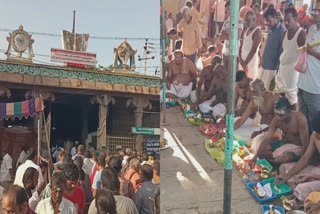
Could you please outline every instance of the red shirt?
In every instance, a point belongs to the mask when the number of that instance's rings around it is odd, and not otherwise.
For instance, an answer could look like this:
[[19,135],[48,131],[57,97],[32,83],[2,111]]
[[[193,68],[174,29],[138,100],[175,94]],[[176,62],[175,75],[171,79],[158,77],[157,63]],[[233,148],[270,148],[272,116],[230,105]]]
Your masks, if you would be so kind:
[[74,191],[73,196],[71,197],[65,194],[64,193],[64,198],[69,200],[70,201],[74,204],[78,211],[78,214],[80,214],[82,209],[86,208],[85,207],[85,193],[83,189],[79,187],[76,187]]

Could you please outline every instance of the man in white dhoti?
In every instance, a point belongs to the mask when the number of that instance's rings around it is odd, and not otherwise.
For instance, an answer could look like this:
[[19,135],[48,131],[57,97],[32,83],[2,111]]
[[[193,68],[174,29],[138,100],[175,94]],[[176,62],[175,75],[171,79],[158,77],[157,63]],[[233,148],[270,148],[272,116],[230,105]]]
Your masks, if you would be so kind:
[[245,112],[239,117],[235,118],[234,130],[234,135],[236,139],[243,141],[249,146],[251,145],[251,139],[267,130],[267,128],[274,116],[274,105],[280,97],[278,94],[274,94],[266,90],[263,83],[261,79],[257,79],[250,84],[252,96],[252,100],[248,106]]
[[296,51],[297,48],[302,46],[305,44],[306,36],[306,32],[301,28],[297,24],[297,11],[293,8],[288,8],[285,10],[284,23],[287,30],[282,34],[282,52],[280,56],[280,66],[275,78],[276,87],[275,88],[277,93],[284,93],[286,97],[289,101],[291,105],[293,110],[297,110],[298,97],[297,93],[298,89],[299,72],[295,71],[294,67],[299,55]]
[[240,56],[239,60],[242,67],[245,72],[247,77],[252,79],[255,80],[257,76],[258,71],[259,57],[258,53],[259,51],[259,47],[261,43],[262,39],[262,33],[260,29],[260,27],[256,22],[256,16],[254,12],[249,10],[246,14],[245,19],[245,25],[247,26],[247,30],[242,33],[241,40],[240,48],[239,50]]
[[225,116],[226,112],[226,107],[225,103],[226,103],[227,81],[227,77],[224,66],[220,64],[218,64],[215,68],[213,72],[214,72],[214,76],[211,82],[210,88],[209,89],[204,95],[200,97],[199,101],[193,106],[195,107],[199,107],[199,110],[203,113],[211,113],[215,119],[223,118]]
[[[184,57],[182,51],[176,51],[174,52],[175,59],[168,63],[168,67],[167,86],[166,96],[169,98],[179,98],[184,99],[188,98],[191,92],[193,84],[192,82],[196,80],[197,74],[195,66],[189,59]],[[161,89],[160,95],[161,101],[162,99],[162,91]]]

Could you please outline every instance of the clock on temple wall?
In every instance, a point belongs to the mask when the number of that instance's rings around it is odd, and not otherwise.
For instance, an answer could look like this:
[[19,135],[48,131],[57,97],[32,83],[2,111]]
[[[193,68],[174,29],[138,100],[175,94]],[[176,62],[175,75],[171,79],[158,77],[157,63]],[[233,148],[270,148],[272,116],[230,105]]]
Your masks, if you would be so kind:
[[[34,57],[32,46],[34,42],[34,40],[30,38],[33,37],[27,33],[29,32],[24,31],[22,25],[20,25],[18,30],[11,32],[7,38],[8,43],[8,48],[5,54],[7,55],[7,60],[12,60],[27,61],[32,62],[32,58]],[[23,58],[22,56],[23,54],[28,48],[28,58]],[[12,49],[18,54],[15,54],[11,53]]]

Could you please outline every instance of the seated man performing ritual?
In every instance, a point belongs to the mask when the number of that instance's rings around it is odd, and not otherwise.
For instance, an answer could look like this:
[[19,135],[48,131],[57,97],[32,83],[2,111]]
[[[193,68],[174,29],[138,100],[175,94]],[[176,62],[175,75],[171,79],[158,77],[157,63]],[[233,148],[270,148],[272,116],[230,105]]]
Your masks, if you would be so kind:
[[226,107],[224,104],[226,103],[227,81],[227,74],[226,74],[224,66],[220,64],[218,64],[214,69],[214,76],[209,89],[208,92],[205,93],[203,97],[201,97],[194,107],[200,106],[199,107],[200,111],[203,113],[211,113],[216,120],[217,120],[224,117],[226,113]]
[[239,140],[243,141],[246,145],[251,146],[251,139],[258,135],[263,133],[271,122],[274,116],[274,105],[279,98],[279,94],[274,94],[266,90],[263,83],[261,79],[257,79],[250,84],[250,86],[252,95],[252,99],[244,113],[239,117],[235,119],[234,130],[234,137]]
[[[300,208],[303,204],[303,202],[308,200],[308,195],[311,196],[310,193],[313,192],[320,192],[320,112],[313,120],[312,123],[312,127],[314,127],[314,130],[310,138],[310,142],[305,152],[302,156],[298,162],[290,163],[286,163],[281,165],[279,171],[280,175],[277,177],[278,179],[288,183],[289,186],[293,189],[293,193],[297,207],[295,208]],[[318,203],[320,200],[319,196]],[[318,197],[320,194],[318,193]]]
[[[175,59],[168,63],[167,89],[167,93],[166,94],[168,98],[180,98],[184,99],[188,98],[191,92],[193,84],[194,83],[191,82],[196,81],[197,73],[196,68],[192,61],[187,58],[183,57],[183,52],[178,50],[174,52]],[[162,91],[161,90],[160,95],[161,96],[162,95]]]
[[[262,159],[266,159],[272,163],[286,163],[291,162],[298,161],[299,157],[303,154],[307,147],[309,143],[309,135],[307,121],[305,117],[302,112],[291,111],[291,107],[290,103],[286,97],[281,97],[274,107],[275,116],[271,122],[268,131],[260,145],[257,152],[253,158],[251,162],[255,162],[258,157]],[[273,141],[272,138],[275,133],[279,128],[282,132],[282,140]]]
[[204,85],[204,88],[205,92],[208,92],[211,85],[213,79],[215,75],[214,70],[214,69],[217,64],[221,64],[222,60],[223,59],[219,56],[215,56],[212,60],[211,65],[206,66],[202,71],[200,76],[196,90],[192,91],[190,95],[191,100],[194,104],[195,103],[200,99],[202,89],[202,85]]
[[[236,74],[236,98],[235,103],[236,107],[235,116],[240,116],[244,113],[248,106],[251,101],[252,97],[250,88],[250,84],[252,81],[252,79],[248,78],[245,73],[244,71],[238,71]],[[240,108],[237,108],[237,105],[239,101],[239,97],[242,100]]]

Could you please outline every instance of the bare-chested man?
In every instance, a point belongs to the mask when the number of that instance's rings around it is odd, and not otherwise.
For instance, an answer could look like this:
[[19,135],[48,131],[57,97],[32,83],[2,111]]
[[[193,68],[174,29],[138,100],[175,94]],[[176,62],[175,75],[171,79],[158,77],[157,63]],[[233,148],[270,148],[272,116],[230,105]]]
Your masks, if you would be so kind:
[[248,106],[251,101],[252,97],[250,88],[250,84],[252,80],[245,75],[247,74],[243,71],[238,71],[236,74],[236,96],[235,105],[237,106],[240,97],[242,100],[242,102],[240,108],[236,108],[235,115],[236,117],[240,116],[244,113]]
[[211,64],[211,65],[206,66],[202,71],[200,76],[196,90],[191,92],[190,98],[193,103],[196,103],[200,98],[201,97],[202,85],[204,85],[204,88],[205,92],[208,92],[211,85],[211,83],[214,77],[214,69],[217,64],[221,64],[222,63],[222,59],[220,56],[216,56],[212,59]]
[[252,138],[264,132],[265,130],[271,122],[274,116],[274,105],[278,100],[280,96],[278,94],[274,94],[266,90],[263,83],[261,79],[257,79],[250,84],[252,96],[252,99],[244,113],[239,117],[235,119],[234,130],[235,130],[234,135],[238,140],[244,141],[247,145],[251,145],[251,138]]
[[[280,174],[277,179],[287,183],[293,190],[293,194],[296,200],[295,201],[299,208],[306,199],[311,192],[317,192],[320,197],[320,112],[313,120],[312,123],[312,127],[314,127],[314,130],[311,136],[309,144],[305,152],[302,156],[298,162],[288,163],[282,164],[279,170]],[[320,210],[320,203],[319,208]]]
[[204,113],[212,113],[212,114],[216,119],[224,117],[224,116],[226,112],[226,108],[224,104],[226,103],[227,83],[227,74],[224,67],[220,64],[219,64],[217,65],[216,65],[213,72],[214,72],[214,76],[211,82],[210,88],[209,89],[199,100],[195,105],[195,107],[199,106],[200,111]]
[[[276,163],[286,163],[290,162],[297,161],[301,155],[306,149],[309,143],[309,133],[308,128],[307,121],[304,115],[300,112],[291,111],[291,105],[286,97],[281,97],[275,105],[274,108],[275,116],[271,122],[268,131],[263,140],[255,156],[253,157],[252,162],[255,162],[258,157],[263,159],[267,159],[269,162]],[[282,140],[272,141],[273,136],[279,128],[282,132]]]
[[174,55],[175,57],[176,58],[169,63],[168,64],[167,89],[167,97],[170,98],[180,98],[184,99],[188,98],[191,92],[193,84],[192,82],[196,80],[197,74],[196,68],[194,64],[189,59],[184,57],[182,51],[175,51]]

